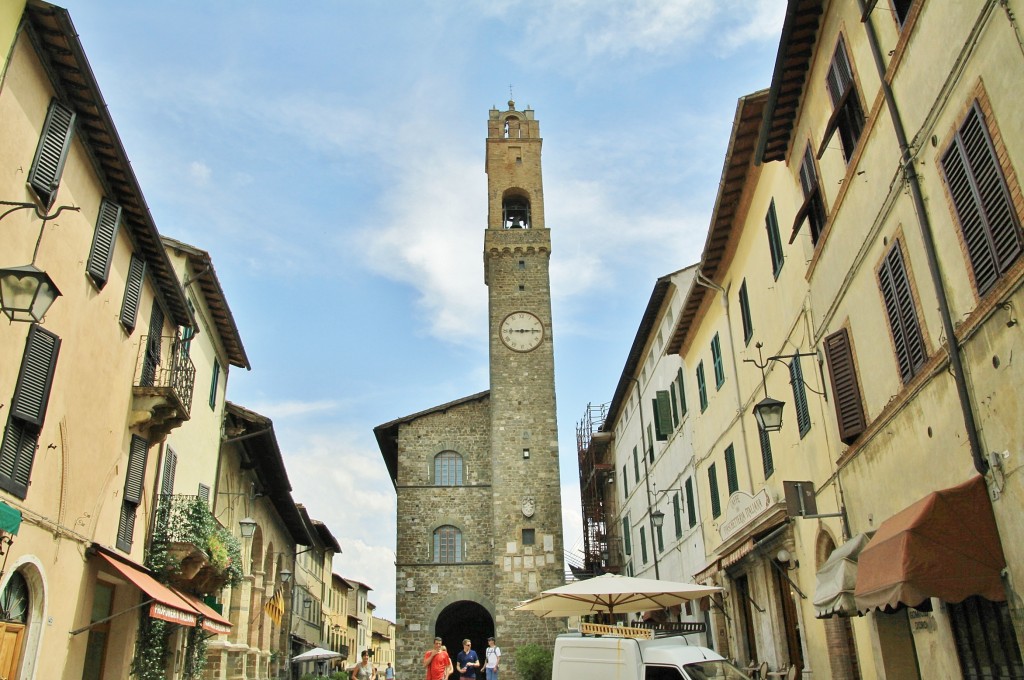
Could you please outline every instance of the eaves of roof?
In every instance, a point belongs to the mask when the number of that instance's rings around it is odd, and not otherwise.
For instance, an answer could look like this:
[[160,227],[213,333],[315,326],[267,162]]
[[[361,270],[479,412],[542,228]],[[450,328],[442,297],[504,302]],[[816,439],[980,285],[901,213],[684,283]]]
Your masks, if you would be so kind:
[[659,312],[672,284],[673,277],[689,268],[688,267],[657,279],[632,344],[604,421],[599,431],[610,431],[624,405],[629,399],[628,394],[644,356],[644,352],[657,321]]
[[715,205],[697,275],[683,302],[683,306],[671,338],[666,346],[666,353],[678,353],[686,347],[696,320],[701,317],[712,292],[708,287],[700,284],[699,279],[715,281],[729,264],[742,224],[743,197],[749,180],[755,179],[761,169],[752,162],[768,91],[763,90],[740,98],[738,102]]
[[786,12],[771,85],[763,115],[763,122],[757,144],[755,163],[785,160],[790,144],[817,39],[821,16],[824,11],[824,0],[789,0]]
[[336,554],[342,553],[341,546],[333,534],[328,528],[325,523],[319,520],[312,520],[312,525],[317,532],[321,540],[325,546]]
[[60,96],[76,113],[76,131],[96,165],[99,178],[109,198],[122,206],[122,222],[133,240],[137,254],[145,260],[148,273],[156,284],[175,325],[194,327],[194,320],[187,306],[185,295],[161,242],[160,236],[77,34],[66,9],[38,0],[28,0],[24,14],[30,35]]
[[261,493],[269,499],[297,544],[308,546],[313,545],[313,540],[291,494],[292,489],[276,438],[271,420],[255,412],[229,402],[225,405],[227,415],[245,423],[245,432],[241,436],[225,439],[223,443],[233,443],[241,448],[245,458],[243,465],[252,468],[258,480]]
[[161,239],[165,245],[181,252],[187,256],[195,273],[192,278],[184,282],[185,287],[193,283],[199,284],[211,314],[231,365],[252,370],[244,349],[239,331],[232,314],[208,252],[164,235]]
[[436,413],[442,413],[452,408],[476,401],[481,401],[489,398],[489,390],[487,390],[390,421],[374,428],[374,433],[392,481],[393,485],[397,485],[397,439],[400,426],[425,416]]

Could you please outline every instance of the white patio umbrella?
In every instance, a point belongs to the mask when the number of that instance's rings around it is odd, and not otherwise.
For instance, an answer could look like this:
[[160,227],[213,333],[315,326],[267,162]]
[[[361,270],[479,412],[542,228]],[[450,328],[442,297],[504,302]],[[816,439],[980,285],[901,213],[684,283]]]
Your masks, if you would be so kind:
[[292,658],[292,662],[296,663],[327,660],[341,657],[341,653],[319,647],[315,647]]
[[541,617],[564,617],[599,613],[616,614],[629,613],[664,608],[713,594],[720,591],[719,587],[623,576],[612,574],[605,574],[593,578],[577,581],[546,591],[514,608],[518,611],[530,611]]

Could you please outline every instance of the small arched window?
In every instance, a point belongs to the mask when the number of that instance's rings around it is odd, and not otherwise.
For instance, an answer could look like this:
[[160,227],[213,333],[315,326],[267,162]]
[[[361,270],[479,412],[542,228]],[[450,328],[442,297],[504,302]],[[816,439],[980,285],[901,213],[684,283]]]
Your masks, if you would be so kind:
[[24,576],[16,570],[12,575],[0,596],[0,620],[21,624],[26,624],[28,619],[29,603],[29,588]]
[[462,563],[462,533],[457,527],[450,525],[444,525],[435,530],[433,536],[433,562],[438,563]]
[[529,229],[531,224],[530,217],[530,205],[529,201],[525,196],[517,195],[507,196],[503,201],[503,224],[505,229]]
[[463,485],[463,460],[461,455],[452,451],[446,451],[436,455],[434,461],[434,485],[439,486],[459,486]]

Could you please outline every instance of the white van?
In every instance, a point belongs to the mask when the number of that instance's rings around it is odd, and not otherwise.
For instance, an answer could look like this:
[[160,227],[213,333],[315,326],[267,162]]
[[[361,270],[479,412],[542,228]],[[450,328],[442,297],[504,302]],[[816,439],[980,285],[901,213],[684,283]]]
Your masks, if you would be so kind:
[[746,680],[748,676],[710,648],[690,645],[680,635],[654,636],[652,629],[588,624],[581,624],[581,632],[558,635],[555,644],[551,680]]

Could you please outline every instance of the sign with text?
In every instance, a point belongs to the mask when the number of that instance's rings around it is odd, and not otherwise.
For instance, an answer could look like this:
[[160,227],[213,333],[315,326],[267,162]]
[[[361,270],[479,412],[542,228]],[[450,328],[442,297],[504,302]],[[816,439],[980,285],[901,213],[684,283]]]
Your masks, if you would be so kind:
[[723,542],[735,534],[743,527],[764,513],[772,503],[766,489],[757,494],[753,496],[740,491],[734,492],[729,498],[725,519],[719,526],[720,536]]

